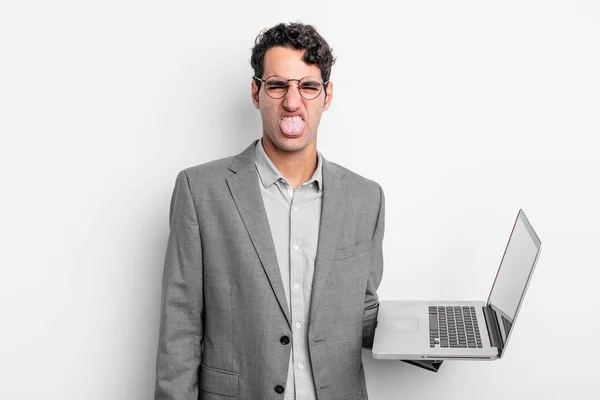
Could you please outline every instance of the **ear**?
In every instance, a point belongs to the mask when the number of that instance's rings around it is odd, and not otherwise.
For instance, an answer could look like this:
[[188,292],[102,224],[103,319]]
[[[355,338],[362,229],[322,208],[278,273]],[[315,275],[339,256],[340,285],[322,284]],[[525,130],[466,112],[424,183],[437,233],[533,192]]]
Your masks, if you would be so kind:
[[251,95],[253,103],[256,109],[259,109],[259,89],[255,79],[252,79],[251,86]]
[[325,89],[326,96],[324,105],[323,110],[324,111],[328,110],[330,106],[331,102],[333,98],[333,84],[332,82],[328,82]]

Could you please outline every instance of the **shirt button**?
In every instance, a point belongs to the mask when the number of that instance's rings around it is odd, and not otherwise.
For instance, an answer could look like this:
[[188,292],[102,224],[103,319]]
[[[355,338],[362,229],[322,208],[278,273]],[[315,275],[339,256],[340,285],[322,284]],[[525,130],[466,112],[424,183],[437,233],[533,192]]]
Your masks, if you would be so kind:
[[274,391],[279,394],[280,394],[284,393],[285,389],[282,385],[277,385],[274,387]]
[[293,248],[294,250],[298,250],[299,246],[298,245],[294,245]]
[[295,327],[299,329],[301,326],[301,325],[299,322],[295,324]]
[[298,209],[298,206],[294,206],[293,209],[294,211],[298,211],[299,207]]
[[313,185],[313,184],[312,183],[308,185],[311,189]]
[[293,285],[294,289],[297,289],[301,286],[297,283],[296,283]]
[[286,345],[290,343],[290,338],[286,335],[285,335],[280,338],[280,342],[282,345]]
[[298,369],[303,370],[304,368],[303,364],[298,364]]

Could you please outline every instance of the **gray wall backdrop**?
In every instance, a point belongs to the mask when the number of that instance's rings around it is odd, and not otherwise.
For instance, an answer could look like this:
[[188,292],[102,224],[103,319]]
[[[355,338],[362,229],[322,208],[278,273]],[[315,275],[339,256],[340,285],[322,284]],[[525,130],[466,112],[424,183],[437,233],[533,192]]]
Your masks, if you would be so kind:
[[371,399],[457,398],[464,399],[542,398],[555,399],[592,397],[600,391],[597,303],[600,270],[599,152],[600,115],[600,6],[594,1],[441,1],[219,2],[126,0],[82,1],[0,1],[0,288],[0,398],[15,400],[143,400],[152,398],[162,269],[168,233],[168,207],[178,170],[239,152],[261,134],[260,116],[251,103],[250,49],[259,31],[284,20],[314,24],[331,45],[338,60],[332,71],[335,97],[320,126],[318,148],[328,158],[380,183],[386,192],[385,274],[380,289],[381,299],[486,299],[518,208],[524,209],[545,245],[505,358],[495,362],[446,362],[438,375],[394,361],[377,361],[363,352]]

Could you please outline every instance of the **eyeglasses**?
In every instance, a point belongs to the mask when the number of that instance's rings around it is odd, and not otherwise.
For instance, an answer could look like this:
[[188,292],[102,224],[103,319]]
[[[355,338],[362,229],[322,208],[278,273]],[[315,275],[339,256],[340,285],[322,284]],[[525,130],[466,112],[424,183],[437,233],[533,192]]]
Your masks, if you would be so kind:
[[264,83],[265,91],[270,98],[277,99],[283,98],[287,93],[290,87],[289,82],[292,81],[296,81],[299,92],[302,97],[307,100],[313,100],[319,96],[323,88],[329,81],[322,83],[319,78],[309,76],[298,79],[287,79],[286,77],[276,76],[271,76],[264,80],[255,76],[254,79]]

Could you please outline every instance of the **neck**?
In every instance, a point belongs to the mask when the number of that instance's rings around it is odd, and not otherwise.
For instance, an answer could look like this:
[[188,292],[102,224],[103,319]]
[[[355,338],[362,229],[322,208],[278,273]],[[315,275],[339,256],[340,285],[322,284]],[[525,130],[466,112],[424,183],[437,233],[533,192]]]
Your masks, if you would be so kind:
[[303,183],[309,180],[315,172],[318,164],[316,147],[316,143],[310,145],[300,151],[292,152],[283,151],[273,144],[267,135],[263,135],[263,145],[265,152],[269,158],[291,186],[294,190]]

